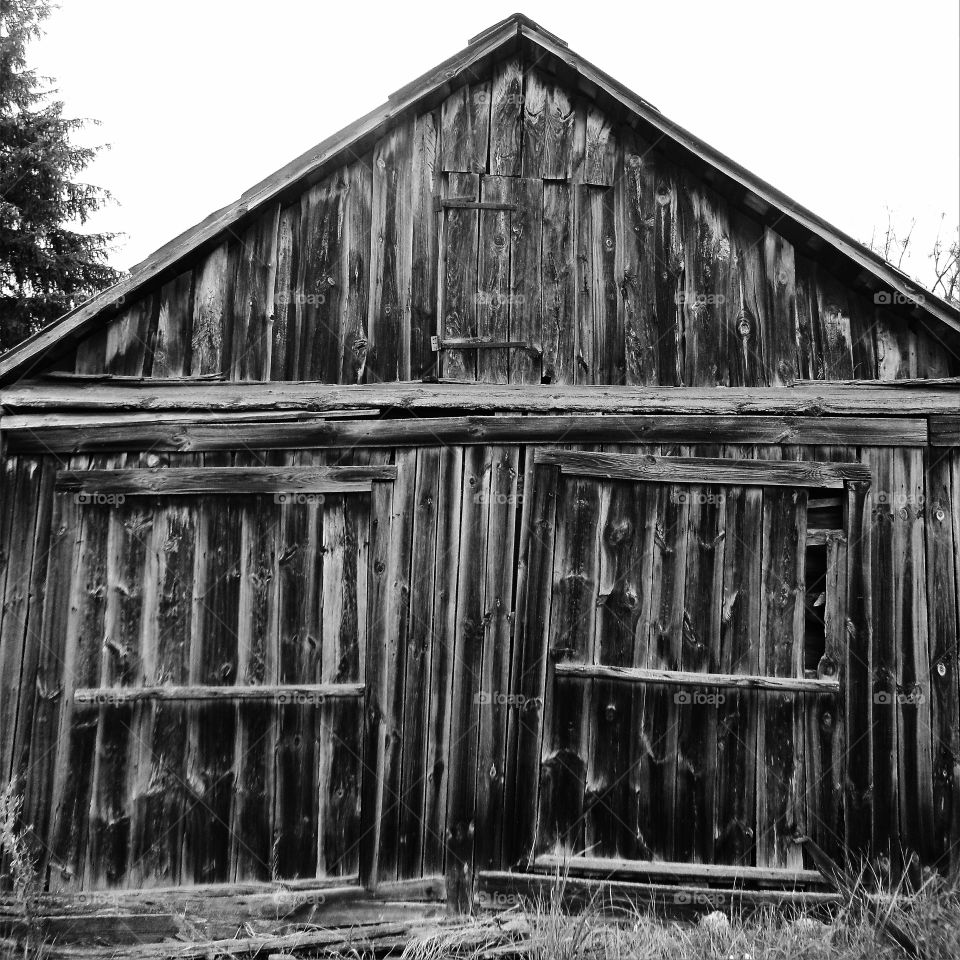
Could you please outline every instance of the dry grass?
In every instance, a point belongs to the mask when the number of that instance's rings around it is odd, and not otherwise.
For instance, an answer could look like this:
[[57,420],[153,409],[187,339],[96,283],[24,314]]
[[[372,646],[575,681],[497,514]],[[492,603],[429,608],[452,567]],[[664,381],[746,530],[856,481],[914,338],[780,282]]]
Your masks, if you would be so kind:
[[[855,903],[842,907],[832,917],[815,917],[794,909],[768,909],[747,915],[729,911],[703,915],[699,921],[672,921],[647,911],[594,902],[573,914],[564,908],[564,879],[559,878],[550,896],[541,902],[523,904],[466,928],[423,936],[411,943],[403,954],[404,960],[480,960],[484,958],[520,956],[535,960],[721,960],[899,960],[907,955],[890,940],[876,914]],[[881,918],[893,920],[919,945],[922,957],[932,960],[958,960],[960,956],[960,886],[930,875],[919,890],[888,889],[877,894],[874,875],[869,883],[861,876],[860,893],[870,889]]]

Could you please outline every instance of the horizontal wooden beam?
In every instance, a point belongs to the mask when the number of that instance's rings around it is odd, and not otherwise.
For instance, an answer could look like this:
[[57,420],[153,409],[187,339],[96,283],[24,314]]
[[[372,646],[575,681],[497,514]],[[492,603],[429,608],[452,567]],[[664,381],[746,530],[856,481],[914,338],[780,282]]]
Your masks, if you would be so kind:
[[636,860],[582,856],[564,857],[546,854],[535,858],[534,869],[590,877],[638,879],[642,877],[669,878],[680,880],[700,880],[706,882],[753,883],[775,883],[791,888],[798,885],[823,886],[825,881],[819,871],[787,868]]
[[735,416],[673,415],[553,414],[420,417],[368,420],[335,419],[337,413],[311,414],[271,411],[249,411],[237,414],[160,413],[10,414],[2,422],[12,451],[39,453],[151,450],[188,452],[238,449],[238,444],[251,449],[430,446],[441,445],[535,443],[733,443],[758,445],[925,446],[928,439],[925,418],[850,419],[842,417]]
[[332,699],[354,699],[363,696],[364,685],[357,683],[329,683],[323,684],[289,685],[243,685],[213,686],[199,685],[183,686],[165,685],[134,687],[77,688],[73,699],[76,704],[95,706],[106,706],[157,701],[269,701],[281,704],[308,704],[319,703]]
[[56,481],[57,489],[95,498],[100,495],[176,495],[225,494],[340,494],[369,492],[373,481],[390,481],[396,478],[396,467],[389,465],[363,467],[273,467],[159,468],[71,471],[58,471]]
[[[960,414],[948,415],[930,416],[929,421],[929,441],[932,446],[939,447],[955,447],[960,446]],[[957,398],[960,400],[960,393]]]
[[870,481],[870,466],[859,463],[763,460],[740,460],[698,457],[657,457],[652,455],[591,453],[559,450],[537,450],[534,461],[538,464],[558,466],[563,474],[608,479],[687,484],[773,486],[839,488],[849,481]]
[[462,410],[474,413],[491,412],[564,413],[747,415],[907,417],[959,413],[960,397],[955,389],[938,389],[840,386],[767,388],[761,387],[707,388],[618,386],[589,386],[405,382],[347,385],[295,382],[218,383],[150,386],[22,381],[0,391],[0,403],[9,413],[45,410],[77,411],[198,410],[202,412],[252,410],[311,410],[317,412],[355,408],[416,411]]
[[[808,907],[838,904],[843,901],[838,893],[815,890],[769,889],[751,890],[740,887],[726,889],[707,886],[619,881],[567,875],[560,886],[560,898],[566,906],[590,906],[605,910],[650,906],[688,912],[720,910],[724,911],[766,906],[781,907],[789,905]],[[478,900],[482,907],[486,901],[496,905],[516,903],[520,900],[544,901],[557,892],[556,877],[543,874],[500,871],[477,871]]]
[[845,540],[845,535],[842,530],[823,528],[808,528],[805,542],[807,546],[825,546],[829,540]]
[[555,676],[588,680],[603,680],[697,688],[766,690],[786,693],[797,692],[803,693],[836,694],[840,690],[839,680],[833,679],[796,678],[760,675],[705,673],[644,668],[609,666],[565,662],[555,664]]

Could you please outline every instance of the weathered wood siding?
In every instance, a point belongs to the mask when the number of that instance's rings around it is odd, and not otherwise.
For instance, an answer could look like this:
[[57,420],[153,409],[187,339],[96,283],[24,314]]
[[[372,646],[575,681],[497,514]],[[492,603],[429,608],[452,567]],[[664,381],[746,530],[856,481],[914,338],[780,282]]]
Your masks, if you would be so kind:
[[[774,514],[746,487],[717,509],[630,495],[629,486],[565,480],[556,500],[531,468],[532,449],[509,445],[311,453],[175,454],[9,457],[4,461],[0,535],[0,762],[25,790],[29,820],[54,852],[53,886],[68,888],[343,874],[370,881],[446,873],[454,896],[466,896],[473,871],[510,865],[527,853],[534,834],[541,755],[536,699],[555,694],[543,686],[545,648],[536,646],[552,612],[571,626],[551,641],[557,661],[583,658],[607,666],[701,668],[702,646],[677,639],[694,629],[724,672],[756,672],[761,609],[774,584],[728,612],[708,598],[760,579],[756,550],[791,518]],[[818,782],[821,803],[842,820],[851,845],[882,852],[903,844],[929,862],[949,863],[958,842],[957,550],[960,527],[960,458],[950,449],[763,447],[620,446],[615,451],[865,462],[873,470],[862,536],[846,544],[848,570],[865,561],[875,572],[862,608],[871,612],[871,631],[848,635],[823,613],[851,689],[841,716],[827,697],[804,734],[788,716],[791,734],[817,745],[795,769],[811,788],[845,741],[853,763],[846,784]],[[632,763],[646,736],[669,720],[673,698],[602,681],[590,686],[569,681],[554,688],[568,722],[545,743],[545,797],[561,795],[576,842],[609,856],[751,862],[750,816],[768,764],[754,760],[759,735],[752,694],[687,719],[651,766]],[[217,496],[206,501],[138,500],[115,508],[81,507],[53,489],[55,470],[154,465],[366,464],[396,463],[398,479],[367,498],[331,497],[321,507]],[[367,681],[367,705],[335,700],[320,706],[133,703],[81,712],[65,710],[65,691],[74,686],[137,686],[147,674],[168,682]],[[683,836],[650,830],[666,808],[697,811],[699,827]],[[652,622],[667,624],[672,644],[635,644]],[[536,587],[553,569],[554,539],[566,558],[551,592]],[[727,531],[722,556],[708,548],[721,528]],[[658,566],[659,597],[641,587]],[[124,723],[97,722],[106,710]]]
[[[811,250],[799,250],[747,207],[735,208],[705,182],[558,79],[515,57],[496,64],[427,113],[401,119],[371,149],[292,199],[251,213],[248,224],[185,267],[180,275],[123,305],[120,315],[56,365],[80,373],[174,376],[218,373],[237,380],[313,380],[346,383],[417,379],[429,374],[486,381],[679,385],[777,385],[795,379],[900,378],[956,373],[956,366],[931,335],[912,329],[902,315],[836,279]],[[430,336],[521,342],[527,346],[431,352]],[[438,202],[457,198],[511,206],[507,209],[448,209],[441,214]]]

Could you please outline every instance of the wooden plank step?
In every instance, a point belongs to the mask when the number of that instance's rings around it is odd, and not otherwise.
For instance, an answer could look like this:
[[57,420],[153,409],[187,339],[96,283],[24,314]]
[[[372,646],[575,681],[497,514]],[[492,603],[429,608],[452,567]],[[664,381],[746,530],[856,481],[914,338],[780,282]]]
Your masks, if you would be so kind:
[[534,871],[547,871],[554,874],[615,879],[666,878],[670,880],[706,883],[722,882],[729,885],[750,884],[774,884],[783,889],[791,890],[800,887],[826,887],[825,881],[819,871],[786,868],[639,860],[587,856],[567,857],[545,854],[537,857],[533,863]]

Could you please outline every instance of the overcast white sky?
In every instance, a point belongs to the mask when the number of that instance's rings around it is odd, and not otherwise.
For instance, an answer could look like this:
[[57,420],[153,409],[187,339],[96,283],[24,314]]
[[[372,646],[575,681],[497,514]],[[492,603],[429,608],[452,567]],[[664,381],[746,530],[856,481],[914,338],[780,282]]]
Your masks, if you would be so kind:
[[[907,271],[928,280],[925,258],[944,212],[948,232],[960,222],[960,4],[955,0],[806,0],[800,3],[688,0],[677,2],[526,0],[523,11],[682,125],[853,236],[866,241],[891,208],[901,224],[916,216],[917,253]],[[515,10],[515,5],[473,5],[450,2],[328,4],[285,0],[166,0],[162,4],[123,0],[64,0],[31,52],[32,65],[55,78],[69,115],[97,118],[103,125],[85,139],[112,144],[89,169],[88,179],[111,190],[118,202],[96,217],[93,228],[127,233],[112,259],[119,268],[130,266],[303,151],[385,100],[388,94],[463,47],[469,38]]]

